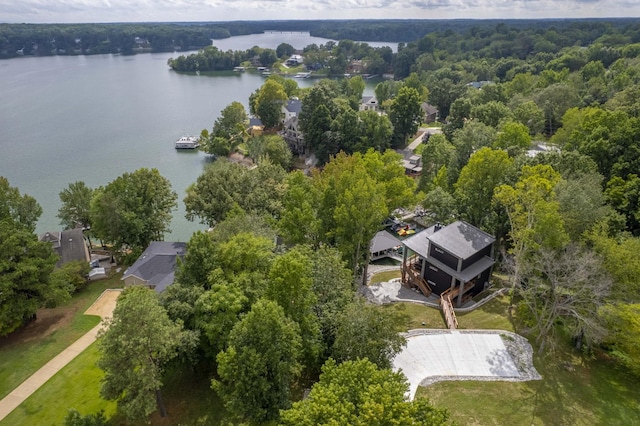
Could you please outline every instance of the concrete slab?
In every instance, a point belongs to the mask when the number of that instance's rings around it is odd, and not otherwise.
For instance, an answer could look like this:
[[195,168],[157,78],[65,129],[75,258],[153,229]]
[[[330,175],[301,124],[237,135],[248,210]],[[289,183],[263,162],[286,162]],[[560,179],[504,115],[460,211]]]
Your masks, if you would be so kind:
[[413,399],[416,391],[421,382],[429,377],[444,376],[455,379],[469,379],[486,377],[513,378],[519,377],[520,373],[504,344],[499,334],[467,333],[455,331],[436,334],[426,334],[407,337],[407,346],[393,359],[393,369],[404,373],[410,384],[409,398]]

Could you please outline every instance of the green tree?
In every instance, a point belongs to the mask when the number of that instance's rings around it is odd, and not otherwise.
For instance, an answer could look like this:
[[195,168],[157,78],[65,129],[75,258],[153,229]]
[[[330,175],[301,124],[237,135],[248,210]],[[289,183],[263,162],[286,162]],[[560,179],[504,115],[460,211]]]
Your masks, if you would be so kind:
[[91,188],[87,187],[85,183],[81,181],[77,181],[72,183],[65,189],[58,194],[62,204],[59,210],[57,217],[62,221],[59,223],[67,229],[72,229],[79,226],[88,230],[91,226],[91,221],[90,208],[93,191]]
[[217,282],[211,286],[211,289],[203,293],[197,300],[195,304],[195,325],[200,331],[206,352],[214,359],[219,352],[226,350],[230,332],[239,320],[241,315],[249,309],[249,301],[238,286],[224,282]]
[[21,195],[17,187],[11,187],[8,180],[4,177],[0,175],[0,220],[7,219],[24,226],[31,232],[35,230],[37,221],[42,213],[42,209],[35,199],[27,194]]
[[251,170],[239,164],[220,159],[207,166],[196,182],[187,188],[187,195],[184,200],[186,211],[186,218],[191,221],[198,217],[201,223],[211,226],[226,219],[230,212],[237,208],[247,213],[265,214],[272,216],[278,215],[282,208],[281,199],[284,192],[283,182],[287,173],[280,166],[265,162],[260,162],[257,167]]
[[293,404],[292,408],[281,412],[281,424],[295,426],[337,425],[341,424],[359,426],[408,425],[445,425],[449,416],[446,410],[432,407],[425,398],[412,401],[404,400],[408,385],[404,376],[389,369],[381,369],[366,359],[350,361],[338,364],[330,358],[323,367],[320,380],[314,384],[308,398]]
[[358,112],[359,134],[358,140],[353,147],[353,151],[364,153],[370,148],[383,152],[391,147],[391,138],[393,131],[391,123],[389,119],[386,115],[381,115],[374,111],[369,110]]
[[640,304],[627,304],[621,303],[616,305],[608,305],[604,306],[600,309],[599,314],[607,326],[608,332],[605,342],[611,349],[611,354],[627,368],[636,375],[640,375],[640,348],[638,344],[638,335],[640,335]]
[[172,215],[172,211],[176,206],[177,194],[172,190],[169,180],[160,175],[157,169],[149,169],[143,168],[131,173],[125,173],[105,186],[97,189],[91,203],[92,230],[98,238],[113,244],[117,248],[128,246],[142,251],[153,241],[163,240],[164,233],[169,231],[169,225]]
[[292,158],[292,154],[285,140],[280,135],[266,135],[252,138],[247,141],[247,146],[249,151],[249,155],[253,158],[260,161],[267,160],[281,167],[286,170],[291,166]]
[[404,146],[410,136],[415,134],[421,121],[423,115],[421,107],[421,101],[419,92],[415,89],[410,87],[402,87],[398,92],[397,96],[394,100],[391,109],[389,113],[389,117],[394,129],[393,138],[393,145],[396,147]]
[[2,249],[0,255],[0,336],[6,335],[15,330],[27,320],[34,317],[37,309],[44,305],[53,306],[69,297],[68,284],[57,280],[51,282],[50,276],[58,259],[49,242],[41,242],[27,227],[5,217],[0,220],[0,245]]
[[224,402],[225,406],[232,415],[238,418],[257,422],[275,419],[281,409],[287,408],[290,403],[290,387],[299,370],[298,360],[301,344],[297,324],[286,317],[282,308],[275,301],[259,300],[252,306],[251,311],[236,324],[230,334],[228,348],[217,356],[219,380],[212,380],[212,386]]
[[287,43],[281,43],[277,46],[276,51],[276,53],[278,58],[288,57],[295,53],[295,48],[291,45]]
[[317,202],[319,195],[311,179],[306,176],[300,171],[294,171],[286,177],[286,189],[283,201],[283,211],[278,222],[278,228],[281,234],[286,241],[292,244],[301,244],[306,243],[316,247],[319,244],[320,220],[317,215]]
[[455,161],[456,151],[455,147],[448,141],[444,135],[440,134],[435,134],[430,136],[422,152],[422,161],[423,171],[419,183],[420,190],[429,191],[433,186],[433,181],[437,173],[443,166],[448,167]]
[[278,303],[283,309],[286,316],[298,324],[302,339],[302,359],[306,367],[312,371],[319,366],[318,361],[322,351],[320,329],[319,322],[312,309],[316,302],[316,296],[312,289],[313,280],[312,276],[313,266],[309,248],[302,246],[297,246],[273,260],[269,274],[269,282],[265,291],[264,297]]
[[358,297],[354,302],[345,307],[344,311],[340,314],[335,334],[335,341],[330,355],[339,362],[366,358],[380,368],[390,368],[392,359],[406,344],[405,338],[397,332],[400,321],[400,317],[392,311],[366,302]]
[[484,226],[490,209],[495,188],[503,182],[513,166],[513,161],[505,151],[483,147],[472,155],[467,164],[461,171],[455,186],[455,196],[458,201],[458,207],[464,218],[472,224],[479,227]]
[[478,105],[472,108],[471,113],[471,117],[489,126],[496,128],[503,121],[511,119],[512,114],[510,109],[503,103],[496,101],[489,101],[489,102]]
[[526,101],[516,106],[513,110],[513,117],[514,121],[518,122],[528,127],[529,134],[534,135],[542,132],[545,124],[545,118],[544,111],[540,108],[532,101]]
[[120,296],[112,317],[108,322],[108,327],[101,334],[98,343],[101,354],[98,364],[105,372],[101,392],[102,397],[108,400],[117,400],[119,409],[130,419],[145,419],[157,409],[162,417],[166,417],[166,411],[161,393],[163,369],[166,363],[177,355],[183,338],[182,326],[171,321],[166,312],[160,305],[155,292],[143,286],[134,286],[125,290]]
[[457,217],[457,211],[455,198],[449,193],[439,186],[435,186],[432,190],[427,193],[422,204],[424,208],[429,214],[432,221],[447,224],[452,222],[455,217]]
[[266,128],[272,128],[277,127],[280,122],[281,116],[281,109],[283,104],[288,98],[283,86],[272,79],[268,79],[261,87],[255,100],[254,109],[258,117],[259,117]]
[[202,149],[207,153],[220,156],[226,156],[236,148],[238,144],[242,142],[242,136],[246,130],[248,118],[245,108],[241,103],[234,101],[222,110],[219,116],[214,123],[211,134],[205,128],[201,134]]
[[502,124],[493,145],[494,149],[501,149],[506,150],[512,158],[530,148],[531,143],[531,138],[529,134],[529,129],[525,125],[515,122],[509,121]]

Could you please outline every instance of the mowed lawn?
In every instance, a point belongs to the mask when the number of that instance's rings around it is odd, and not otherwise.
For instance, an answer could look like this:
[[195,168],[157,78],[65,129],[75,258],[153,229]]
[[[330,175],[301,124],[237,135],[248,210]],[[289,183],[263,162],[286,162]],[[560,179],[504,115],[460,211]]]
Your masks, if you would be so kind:
[[13,426],[24,425],[61,425],[69,409],[74,408],[84,415],[94,413],[103,409],[107,418],[115,412],[116,406],[115,402],[107,402],[100,397],[100,382],[105,373],[96,365],[99,358],[99,353],[96,342],[80,354],[4,419],[0,424]]
[[121,287],[121,274],[117,274],[106,280],[89,283],[86,288],[75,294],[70,301],[61,306],[51,309],[41,309],[38,313],[38,319],[12,334],[0,339],[0,398],[4,397],[46,363],[100,322],[100,317],[83,315],[86,310],[99,296],[105,289]]
[[[584,357],[569,346],[569,341],[565,338],[554,352],[542,356],[534,353],[534,364],[544,380],[527,382],[498,382],[460,381],[440,382],[427,387],[419,387],[415,397],[426,397],[437,406],[448,408],[453,422],[463,425],[628,425],[640,424],[640,393],[636,392],[640,384],[640,379],[635,377],[602,354],[595,358]],[[476,311],[458,316],[460,329],[499,329],[515,331],[508,317],[509,298],[501,295]],[[418,321],[424,317],[418,309]],[[405,312],[413,312],[413,307]]]

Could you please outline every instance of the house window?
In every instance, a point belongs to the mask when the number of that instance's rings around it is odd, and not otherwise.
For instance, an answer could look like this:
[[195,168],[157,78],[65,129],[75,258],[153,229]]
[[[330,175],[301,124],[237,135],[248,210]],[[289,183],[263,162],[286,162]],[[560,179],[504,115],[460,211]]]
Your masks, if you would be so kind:
[[435,267],[430,265],[429,267],[432,271],[437,272],[439,272],[438,268]]
[[434,250],[439,253],[442,254],[444,254],[444,251],[441,249],[437,247],[434,247]]
[[435,287],[436,286],[438,285],[433,281],[431,280],[427,280],[427,283]]

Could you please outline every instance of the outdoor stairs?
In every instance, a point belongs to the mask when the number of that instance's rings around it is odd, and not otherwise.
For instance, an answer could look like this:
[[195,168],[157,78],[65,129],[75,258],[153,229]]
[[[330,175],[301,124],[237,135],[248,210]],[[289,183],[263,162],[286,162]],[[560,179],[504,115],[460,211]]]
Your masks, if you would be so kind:
[[431,288],[424,278],[420,277],[420,272],[414,269],[413,264],[414,263],[408,262],[403,265],[402,272],[402,279],[403,283],[409,284],[417,286],[425,297],[429,297],[432,292]]
[[440,303],[447,326],[450,330],[456,330],[458,326],[458,322],[455,313],[452,302],[451,293],[450,289],[442,293],[440,297]]

